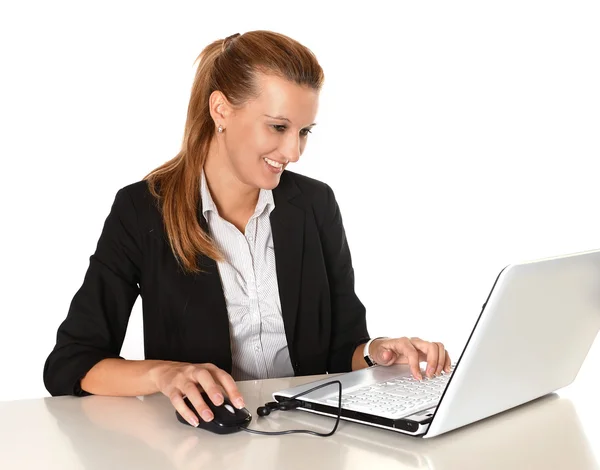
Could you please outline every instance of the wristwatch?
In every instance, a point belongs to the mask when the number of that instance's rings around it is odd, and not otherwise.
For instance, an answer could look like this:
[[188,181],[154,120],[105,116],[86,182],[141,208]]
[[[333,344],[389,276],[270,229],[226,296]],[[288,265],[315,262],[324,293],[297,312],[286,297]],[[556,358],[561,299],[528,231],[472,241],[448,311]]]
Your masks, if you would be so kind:
[[365,344],[363,352],[364,359],[370,368],[371,367],[377,364],[374,359],[370,356],[369,349],[370,345],[374,340],[384,338],[382,337],[376,337],[378,338],[373,338],[371,339]]

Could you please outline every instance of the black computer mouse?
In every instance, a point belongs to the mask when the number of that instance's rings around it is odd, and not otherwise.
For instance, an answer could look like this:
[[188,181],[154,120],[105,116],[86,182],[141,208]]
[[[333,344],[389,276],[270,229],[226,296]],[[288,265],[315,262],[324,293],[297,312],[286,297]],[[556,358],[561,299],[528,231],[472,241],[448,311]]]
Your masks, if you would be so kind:
[[[252,417],[250,413],[246,408],[238,409],[234,407],[228,397],[224,397],[224,401],[222,405],[218,406],[213,403],[205,392],[201,392],[201,396],[212,412],[214,416],[213,420],[207,422],[203,420],[187,396],[183,399],[186,404],[199,420],[199,428],[205,429],[214,433],[223,434],[227,434],[241,431],[240,427],[247,427],[251,421]],[[183,418],[177,410],[176,417],[182,423],[191,426],[186,419]]]

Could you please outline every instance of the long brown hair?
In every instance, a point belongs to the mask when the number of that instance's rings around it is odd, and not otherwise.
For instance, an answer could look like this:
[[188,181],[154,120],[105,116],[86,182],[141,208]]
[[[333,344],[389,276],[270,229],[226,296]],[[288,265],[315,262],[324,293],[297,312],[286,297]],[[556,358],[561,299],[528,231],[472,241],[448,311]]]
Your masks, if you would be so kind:
[[158,201],[170,246],[175,256],[185,272],[192,273],[200,272],[197,261],[198,254],[203,254],[215,260],[223,259],[222,255],[208,234],[201,227],[198,218],[201,172],[208,153],[210,143],[215,133],[215,124],[209,112],[209,99],[212,92],[219,89],[234,107],[242,106],[249,100],[257,97],[256,73],[272,74],[320,91],[324,80],[324,73],[315,56],[309,49],[287,36],[269,31],[251,31],[241,35],[237,34],[215,41],[206,47],[195,61],[199,62],[192,88],[181,150],[175,157],[154,170],[145,177],[151,193]]

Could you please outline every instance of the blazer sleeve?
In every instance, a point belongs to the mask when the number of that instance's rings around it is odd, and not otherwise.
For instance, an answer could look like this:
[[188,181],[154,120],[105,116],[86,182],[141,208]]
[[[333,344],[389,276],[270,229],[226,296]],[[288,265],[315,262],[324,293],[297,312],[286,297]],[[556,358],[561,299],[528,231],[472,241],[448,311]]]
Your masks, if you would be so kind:
[[56,338],[56,344],[45,363],[43,373],[44,384],[52,396],[63,395],[87,396],[91,394],[81,389],[81,380],[94,365],[105,358],[119,358],[132,308],[140,291],[140,279],[142,256],[136,211],[126,187],[117,193],[97,244],[96,251],[90,258],[90,262],[82,285],[73,298],[66,318],[59,326]]
[[370,339],[367,329],[365,308],[355,293],[354,283],[355,283],[353,266],[339,207],[332,190],[329,186],[325,185],[327,189],[325,205],[327,209],[321,231],[321,240],[330,288],[332,315],[332,330],[327,370],[332,373],[352,371],[352,357],[356,348]]

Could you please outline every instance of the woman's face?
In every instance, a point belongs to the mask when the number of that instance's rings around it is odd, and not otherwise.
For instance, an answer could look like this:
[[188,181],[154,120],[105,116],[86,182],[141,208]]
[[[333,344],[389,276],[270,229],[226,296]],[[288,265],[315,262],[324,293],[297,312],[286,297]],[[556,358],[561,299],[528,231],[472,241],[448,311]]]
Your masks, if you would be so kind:
[[281,174],[289,163],[298,161],[304,150],[318,110],[318,92],[308,87],[299,85],[276,76],[259,74],[258,78],[259,96],[237,109],[231,109],[224,119],[225,132],[216,136],[222,139],[225,151],[225,162],[239,181],[253,188],[274,189],[279,183]]

